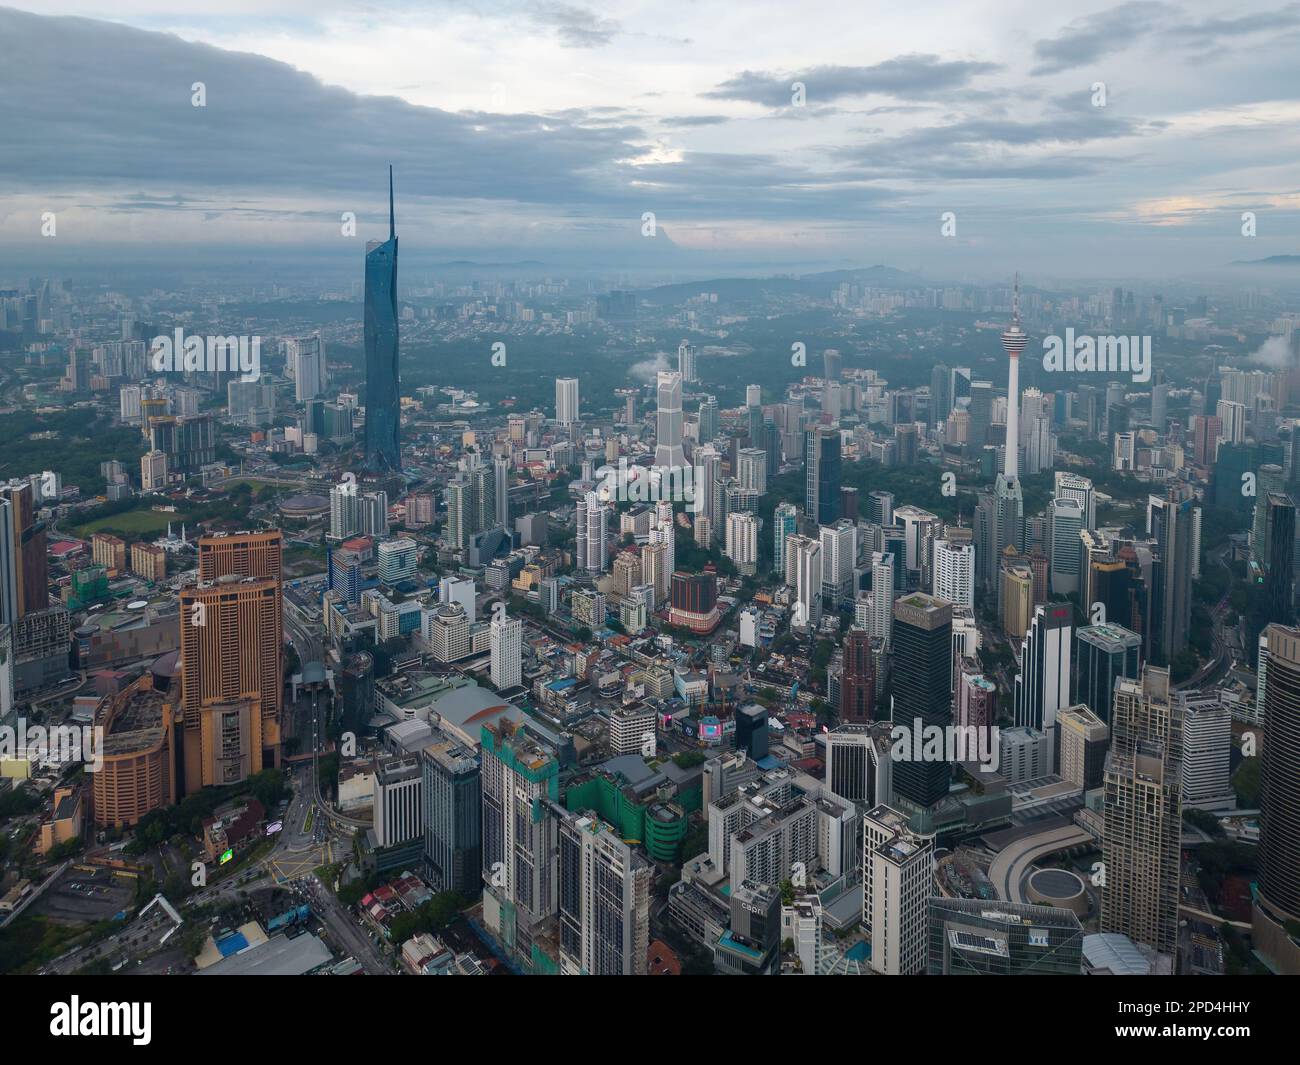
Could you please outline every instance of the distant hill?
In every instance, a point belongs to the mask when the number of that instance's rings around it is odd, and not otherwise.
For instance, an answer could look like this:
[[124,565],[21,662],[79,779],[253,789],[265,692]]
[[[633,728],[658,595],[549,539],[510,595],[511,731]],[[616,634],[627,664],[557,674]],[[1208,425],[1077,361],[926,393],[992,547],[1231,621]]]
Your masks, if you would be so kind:
[[837,285],[846,282],[883,288],[907,288],[931,284],[921,277],[885,265],[876,265],[868,268],[840,270],[804,275],[798,277],[778,276],[763,278],[720,278],[660,286],[640,293],[644,299],[655,305],[671,305],[704,292],[715,293],[723,300],[750,299],[783,294],[813,296],[827,296]]
[[1300,255],[1274,255],[1262,259],[1252,260],[1235,260],[1229,265],[1238,266],[1291,267],[1300,266]]

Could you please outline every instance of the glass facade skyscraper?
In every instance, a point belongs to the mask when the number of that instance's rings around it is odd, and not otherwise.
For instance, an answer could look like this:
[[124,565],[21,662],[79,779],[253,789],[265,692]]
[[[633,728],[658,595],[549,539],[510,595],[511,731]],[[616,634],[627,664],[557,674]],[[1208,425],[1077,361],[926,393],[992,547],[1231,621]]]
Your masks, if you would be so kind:
[[399,472],[401,468],[397,304],[396,288],[397,278],[398,242],[395,232],[392,174],[390,166],[390,235],[387,241],[368,243],[365,262],[364,329],[366,384],[365,461],[367,471],[377,473]]

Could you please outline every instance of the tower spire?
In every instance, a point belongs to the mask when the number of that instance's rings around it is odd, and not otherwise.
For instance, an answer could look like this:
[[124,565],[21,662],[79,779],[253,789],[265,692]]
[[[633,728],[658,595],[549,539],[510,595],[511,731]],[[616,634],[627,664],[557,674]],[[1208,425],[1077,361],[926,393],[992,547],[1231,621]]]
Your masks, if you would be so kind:
[[393,182],[393,169],[391,163],[389,168],[390,190],[390,240],[395,236],[395,218],[394,205]]

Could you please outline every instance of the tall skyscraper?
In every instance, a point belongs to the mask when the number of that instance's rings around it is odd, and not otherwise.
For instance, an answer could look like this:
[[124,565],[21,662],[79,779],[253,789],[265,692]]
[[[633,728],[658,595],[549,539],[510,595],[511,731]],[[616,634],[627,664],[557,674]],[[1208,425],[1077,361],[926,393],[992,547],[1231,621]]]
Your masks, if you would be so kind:
[[1188,646],[1190,627],[1194,536],[1193,521],[1194,499],[1187,485],[1173,485],[1163,499],[1152,498],[1149,503],[1150,534],[1157,544],[1157,557],[1153,572],[1152,604],[1153,651],[1167,664]]
[[1291,497],[1283,492],[1269,493],[1264,503],[1266,514],[1265,561],[1267,565],[1265,583],[1265,622],[1289,626],[1295,621],[1294,572],[1294,555],[1296,531],[1296,506]]
[[1083,527],[1087,529],[1096,528],[1095,491],[1093,483],[1090,479],[1068,471],[1056,471],[1054,475],[1055,488],[1053,497],[1073,499],[1079,503],[1082,511]]
[[655,867],[605,823],[587,815],[566,814],[559,823],[559,889],[560,973],[574,975],[645,975],[648,961],[651,893]]
[[[896,727],[901,726],[913,731],[935,725],[944,728],[952,723],[952,605],[923,593],[912,593],[894,603],[893,641],[896,661],[907,665],[894,673],[891,717]],[[948,794],[952,766],[947,761],[931,759],[899,760],[893,769],[895,789],[899,796],[922,808],[928,807]]]
[[3,539],[12,562],[12,594],[17,616],[10,618],[0,617],[0,622],[11,621],[47,609],[49,604],[46,524],[35,515],[38,507],[37,486],[45,482],[38,480],[16,479],[0,486],[0,501],[8,505],[0,510],[0,516],[8,519],[9,528]]
[[1038,607],[1022,644],[1021,668],[1015,679],[1015,723],[1017,727],[1032,727],[1047,735],[1049,752],[1055,751],[1055,721],[1057,713],[1071,705],[1070,695],[1071,679],[1070,663],[1073,626],[1073,608],[1068,604],[1056,603]]
[[794,503],[782,502],[775,507],[773,520],[774,536],[773,570],[779,573],[785,573],[786,545],[786,538],[796,534],[798,511]]
[[1079,630],[1075,655],[1074,702],[1086,705],[1103,723],[1110,722],[1115,682],[1120,678],[1139,679],[1142,640],[1140,635],[1116,623],[1084,627]]
[[891,645],[895,597],[898,584],[897,577],[900,560],[893,552],[873,552],[871,560],[872,588],[869,632],[871,636],[880,640],[888,649]]
[[368,470],[378,473],[392,473],[401,471],[399,357],[397,297],[398,240],[395,229],[392,170],[390,165],[390,237],[384,242],[371,241],[367,246],[365,264],[364,337],[366,378],[365,462]]
[[494,484],[495,524],[500,527],[509,529],[509,498],[510,460],[502,457],[496,457],[493,462]]
[[1285,973],[1300,974],[1300,952],[1286,930],[1300,920],[1300,805],[1297,801],[1297,783],[1300,779],[1300,629],[1272,624],[1266,628],[1268,665],[1265,711],[1267,738],[1263,745],[1260,798],[1261,832],[1258,863],[1259,877],[1253,923],[1256,946]]
[[840,689],[839,717],[842,724],[868,724],[874,719],[876,694],[875,673],[870,634],[865,628],[855,627],[849,629],[844,640],[844,658]]
[[678,356],[678,371],[684,384],[692,384],[698,381],[696,366],[696,351],[694,346],[684,339],[679,343]]
[[496,613],[490,625],[490,675],[492,683],[499,691],[517,687],[522,683],[522,620],[508,618],[503,608]]
[[278,531],[202,537],[198,544],[198,584],[183,588],[180,595],[180,703],[183,719],[182,786],[177,793],[191,794],[205,786],[237,783],[253,773],[278,766],[281,738],[280,710],[283,685],[282,533]]
[[828,426],[818,426],[807,433],[806,458],[805,514],[820,525],[830,525],[839,518],[841,475],[841,443],[839,430]]
[[[923,972],[926,965],[927,926],[927,900],[933,892],[934,837],[913,832],[902,812],[886,806],[877,806],[864,815],[863,898],[862,928],[871,947],[870,965],[875,972],[888,975],[915,975]],[[898,763],[897,769],[909,763]]]
[[797,628],[815,629],[820,622],[822,610],[822,581],[823,555],[820,542],[807,536],[795,535],[786,540],[786,559],[785,582],[796,591],[791,624]]
[[1139,681],[1124,679],[1117,683],[1111,726],[1111,746],[1105,765],[1103,811],[1103,865],[1106,879],[1102,891],[1101,931],[1121,933],[1172,957],[1177,947],[1182,819],[1181,789],[1182,717],[1178,701],[1171,696],[1169,670],[1146,665]]
[[975,547],[970,543],[954,543],[945,539],[933,541],[933,573],[932,592],[938,598],[946,600],[956,606],[974,606]]
[[1081,539],[1080,534],[1086,526],[1081,502],[1077,498],[1059,497],[1049,503],[1048,511],[1050,527],[1050,590],[1053,595],[1069,595],[1079,592]]
[[482,804],[479,758],[476,749],[441,737],[421,750],[423,786],[425,847],[424,860],[426,877],[436,892],[454,891],[466,898],[476,897],[481,890]]
[[655,466],[677,468],[685,465],[683,446],[682,385],[681,373],[660,371],[657,376],[657,402]]
[[1018,425],[1020,404],[1019,385],[1019,358],[1028,343],[1028,337],[1021,328],[1019,310],[1019,276],[1017,274],[1013,299],[1013,319],[1011,325],[1002,333],[1001,340],[1008,357],[1008,384],[1006,442],[1002,472],[996,480],[993,493],[995,502],[994,559],[1001,559],[1007,547],[1015,547],[1017,551],[1024,551],[1023,495],[1018,477],[1019,430]]
[[567,427],[577,422],[580,416],[579,382],[577,378],[556,378],[555,383],[556,398],[555,405],[555,419],[558,424]]

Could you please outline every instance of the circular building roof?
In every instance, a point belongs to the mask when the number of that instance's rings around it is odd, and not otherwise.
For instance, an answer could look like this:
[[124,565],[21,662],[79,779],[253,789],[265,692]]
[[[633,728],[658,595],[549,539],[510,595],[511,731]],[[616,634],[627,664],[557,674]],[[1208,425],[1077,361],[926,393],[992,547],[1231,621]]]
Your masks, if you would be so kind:
[[280,503],[280,512],[287,518],[308,518],[322,515],[328,512],[330,507],[329,499],[323,495],[312,493],[303,493],[288,497]]

